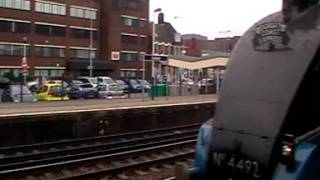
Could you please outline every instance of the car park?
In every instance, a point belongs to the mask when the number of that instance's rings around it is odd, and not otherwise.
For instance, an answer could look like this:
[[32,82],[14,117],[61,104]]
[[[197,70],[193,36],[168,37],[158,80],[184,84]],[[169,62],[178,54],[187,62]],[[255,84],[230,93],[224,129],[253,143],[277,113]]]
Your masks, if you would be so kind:
[[3,90],[3,92],[1,96],[1,102],[21,102],[21,100],[24,102],[36,102],[37,100],[32,94],[30,90],[24,85],[7,85]]

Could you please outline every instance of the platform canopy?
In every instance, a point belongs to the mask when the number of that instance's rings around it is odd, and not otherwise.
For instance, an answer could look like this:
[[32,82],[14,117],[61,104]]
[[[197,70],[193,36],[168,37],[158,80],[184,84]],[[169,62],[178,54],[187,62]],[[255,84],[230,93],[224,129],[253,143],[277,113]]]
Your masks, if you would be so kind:
[[229,55],[225,54],[226,55],[220,55],[222,54],[218,55],[209,55],[201,57],[183,56],[169,56],[168,58],[167,65],[173,67],[181,68],[191,70],[203,69],[217,67],[226,67],[227,64],[229,59]]

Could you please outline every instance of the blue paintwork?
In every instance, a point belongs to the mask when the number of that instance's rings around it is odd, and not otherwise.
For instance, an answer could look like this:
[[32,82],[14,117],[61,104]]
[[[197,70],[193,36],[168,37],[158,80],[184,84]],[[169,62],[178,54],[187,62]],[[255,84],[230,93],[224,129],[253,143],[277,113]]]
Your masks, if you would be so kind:
[[280,164],[278,166],[273,177],[274,180],[319,180],[320,178],[320,148],[318,145],[307,143],[303,143],[296,147],[295,154],[295,167],[294,171],[291,172],[287,170],[287,169],[284,165]]
[[212,120],[209,120],[201,126],[198,134],[196,147],[195,162],[195,168],[194,166],[192,173],[191,171],[192,176],[201,177],[205,176],[205,172],[207,164],[207,159],[209,147],[209,144],[211,140],[211,136],[212,128],[211,124]]

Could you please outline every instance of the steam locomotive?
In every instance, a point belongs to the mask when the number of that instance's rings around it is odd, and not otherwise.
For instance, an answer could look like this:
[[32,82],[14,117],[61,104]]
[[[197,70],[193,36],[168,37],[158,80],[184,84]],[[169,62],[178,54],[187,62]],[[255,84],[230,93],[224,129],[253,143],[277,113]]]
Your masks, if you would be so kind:
[[190,170],[183,167],[178,168],[178,179],[229,180],[254,180],[259,179],[291,180],[320,179],[320,47],[320,0],[284,0],[282,11],[270,15],[253,25],[240,39],[232,53],[225,77],[214,117],[202,125],[199,132],[197,141],[195,166]]

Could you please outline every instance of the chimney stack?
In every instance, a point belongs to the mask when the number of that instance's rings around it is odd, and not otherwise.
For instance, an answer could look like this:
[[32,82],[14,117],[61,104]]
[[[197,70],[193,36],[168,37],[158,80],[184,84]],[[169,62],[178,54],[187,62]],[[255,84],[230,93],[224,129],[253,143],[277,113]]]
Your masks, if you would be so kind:
[[162,13],[159,13],[158,18],[158,24],[164,24],[164,13],[160,12]]

